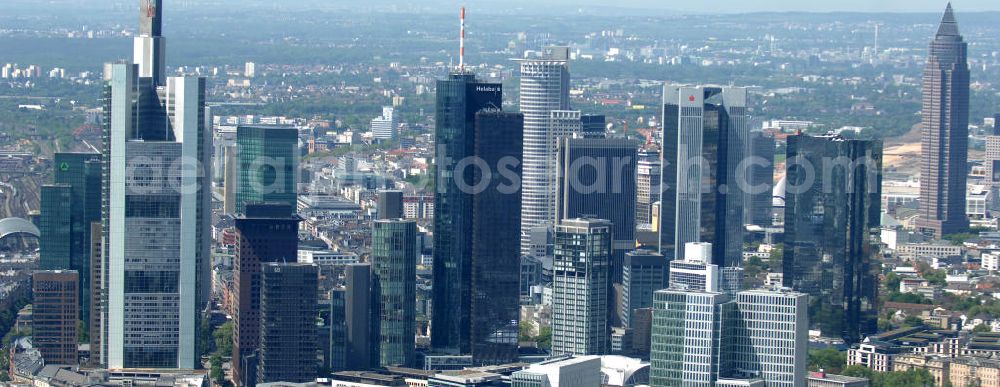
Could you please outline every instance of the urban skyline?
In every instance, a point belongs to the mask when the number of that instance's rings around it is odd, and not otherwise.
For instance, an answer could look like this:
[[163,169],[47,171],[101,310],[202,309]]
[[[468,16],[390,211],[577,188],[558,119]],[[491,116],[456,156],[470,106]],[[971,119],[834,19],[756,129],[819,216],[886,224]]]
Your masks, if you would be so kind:
[[[880,24],[874,22],[874,45],[861,48],[851,71],[866,73],[900,67],[897,55],[926,56],[922,77],[880,74],[882,99],[851,93],[851,114],[878,121],[892,104],[919,90],[921,110],[908,144],[849,125],[830,130],[805,118],[828,107],[789,100],[788,95],[822,95],[802,88],[714,82],[660,82],[616,74],[617,78],[571,77],[571,69],[595,72],[595,53],[634,66],[708,67],[706,46],[665,61],[668,46],[621,50],[613,45],[638,39],[614,28],[589,36],[586,46],[517,34],[507,44],[507,67],[466,62],[466,9],[461,7],[453,60],[416,67],[399,60],[361,72],[316,67],[312,71],[351,76],[332,86],[298,85],[312,75],[251,61],[220,69],[167,67],[163,1],[141,0],[131,59],[104,64],[98,107],[80,107],[89,120],[70,137],[46,143],[45,134],[23,135],[0,162],[2,210],[9,214],[37,203],[28,220],[13,215],[0,221],[0,263],[13,278],[29,272],[31,288],[0,286],[10,337],[0,381],[72,385],[82,382],[252,386],[268,383],[451,387],[752,386],[971,384],[1000,369],[990,342],[1000,330],[1000,307],[990,292],[1000,269],[1000,194],[991,167],[999,115],[971,118],[972,107],[993,84],[970,82],[970,72],[988,70],[981,57],[971,58],[950,2],[926,53],[879,47]],[[769,34],[752,54],[753,67],[776,66],[787,72],[824,68],[829,58],[816,51],[797,63]],[[39,68],[7,64],[0,75],[28,89],[44,83]],[[336,101],[258,93],[277,83],[281,93],[343,92],[355,96]],[[354,107],[354,113],[325,116],[288,107],[304,103],[315,109]],[[783,82],[845,83],[826,75],[795,74]],[[799,103],[800,115],[770,116],[779,105]],[[22,104],[16,111],[47,114],[47,105]],[[386,85],[375,99],[360,82]],[[263,114],[277,100],[290,114]],[[844,84],[860,90],[869,86],[856,80]],[[64,79],[55,68],[48,83]],[[420,83],[405,92],[401,82]],[[631,98],[655,101],[649,108]],[[904,153],[916,142],[916,157]]]

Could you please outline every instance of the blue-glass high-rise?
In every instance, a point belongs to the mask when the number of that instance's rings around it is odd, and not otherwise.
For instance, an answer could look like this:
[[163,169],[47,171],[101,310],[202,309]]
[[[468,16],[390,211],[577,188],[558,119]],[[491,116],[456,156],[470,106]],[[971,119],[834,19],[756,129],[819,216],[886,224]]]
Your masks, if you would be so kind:
[[842,338],[849,343],[859,342],[865,335],[876,332],[878,312],[879,242],[882,144],[877,141],[851,140],[836,136],[813,137],[804,135],[788,137],[787,158],[788,162],[785,216],[785,244],[783,264],[783,281],[785,286],[810,295],[809,312],[813,327],[821,330],[824,336]]
[[446,79],[437,81],[435,124],[435,162],[436,170],[434,220],[433,312],[432,317],[432,348],[443,353],[466,354],[471,353],[471,314],[472,254],[473,196],[469,191],[460,188],[460,184],[466,184],[472,181],[475,168],[466,168],[460,172],[455,170],[456,164],[464,158],[474,155],[475,149],[474,127],[476,113],[485,109],[501,110],[502,104],[502,84],[481,82],[471,73],[452,73]]

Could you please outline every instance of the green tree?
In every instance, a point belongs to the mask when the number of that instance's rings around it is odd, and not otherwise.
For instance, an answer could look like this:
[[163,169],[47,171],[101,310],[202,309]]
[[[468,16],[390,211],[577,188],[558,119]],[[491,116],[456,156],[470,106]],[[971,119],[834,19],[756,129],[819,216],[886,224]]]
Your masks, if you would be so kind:
[[78,330],[78,343],[85,343],[89,342],[89,332],[87,326],[85,322],[79,319],[77,326]]
[[945,235],[941,238],[948,241],[953,245],[961,245],[965,242],[978,236],[970,233],[958,233],[956,234],[951,234]]
[[846,363],[846,354],[833,348],[823,348],[825,349],[814,350],[810,350],[808,355],[809,359],[809,369],[813,371],[817,371],[821,369],[831,373],[839,373],[844,367]]
[[217,328],[213,334],[216,346],[216,354],[225,357],[231,357],[233,349],[233,340],[234,326],[232,321],[228,321]]
[[972,331],[974,333],[986,333],[991,332],[991,328],[986,324],[979,324],[974,327]]
[[885,276],[884,284],[886,289],[890,292],[899,292],[899,287],[901,280],[895,272],[891,272]]
[[874,372],[870,369],[861,365],[852,365],[845,367],[842,371],[842,375],[856,377],[872,379]]
[[539,334],[536,338],[539,348],[544,349],[550,349],[551,347],[552,331],[551,327],[541,327],[539,330]]
[[944,270],[930,270],[922,274],[923,278],[933,285],[943,286],[947,286],[946,278],[948,273]]
[[934,379],[930,372],[925,369],[920,369],[905,371],[899,371],[882,373],[873,371],[863,366],[857,365],[852,365],[845,368],[842,372],[843,375],[856,377],[860,377],[869,379],[871,387],[929,387],[934,386]]
[[222,357],[218,354],[213,354],[210,359],[210,378],[218,384],[223,384],[224,380],[224,374],[222,368]]
[[201,356],[208,356],[213,350],[213,332],[210,318],[204,317],[201,320],[199,329],[200,329],[198,340],[199,340],[199,347],[201,352]]
[[893,302],[909,303],[918,304],[931,304],[934,302],[919,294],[911,293],[905,293],[893,292],[888,295],[887,300]]
[[916,316],[908,316],[903,322],[904,327],[905,326],[912,327],[916,327],[924,325],[924,323],[922,319]]
[[533,331],[534,333],[534,326],[530,322],[522,321],[519,324],[519,341],[534,341]]
[[783,244],[775,244],[771,250],[768,263],[770,268],[783,268],[783,258],[784,248]]

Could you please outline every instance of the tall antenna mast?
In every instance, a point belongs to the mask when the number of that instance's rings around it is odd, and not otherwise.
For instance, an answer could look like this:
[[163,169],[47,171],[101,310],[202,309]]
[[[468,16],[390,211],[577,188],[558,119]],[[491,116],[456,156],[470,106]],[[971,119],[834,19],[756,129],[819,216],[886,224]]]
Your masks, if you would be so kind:
[[459,71],[464,73],[465,69],[464,66],[465,44],[465,8],[463,5],[460,12],[460,54]]
[[876,21],[875,27],[875,31],[874,52],[874,57],[878,58],[877,57],[879,52],[879,42],[880,26]]

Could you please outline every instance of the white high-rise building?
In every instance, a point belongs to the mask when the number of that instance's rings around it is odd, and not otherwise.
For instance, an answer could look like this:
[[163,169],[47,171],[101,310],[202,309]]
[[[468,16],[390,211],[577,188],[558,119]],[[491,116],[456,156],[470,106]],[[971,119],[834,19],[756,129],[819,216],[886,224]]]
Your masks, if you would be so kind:
[[[199,325],[209,297],[211,193],[211,164],[208,156],[212,148],[212,136],[205,115],[205,79],[198,77],[170,77],[162,84],[156,80],[162,76],[162,51],[136,50],[135,63],[116,63],[107,65],[105,111],[109,119],[105,125],[104,207],[102,217],[103,249],[97,310],[100,314],[99,361],[110,369],[194,369],[200,366],[198,342]],[[156,40],[159,34],[160,0],[144,0],[137,47]]]
[[373,138],[381,140],[394,140],[397,136],[397,128],[398,124],[394,112],[394,108],[390,106],[384,106],[382,115],[371,120],[371,129],[373,136]]
[[661,173],[661,164],[659,160],[644,160],[640,159],[637,164],[636,201],[636,222],[637,226],[651,226],[653,216],[652,211],[653,203],[659,200],[660,195]]
[[570,109],[569,96],[570,77],[568,68],[569,52],[568,47],[547,47],[540,57],[520,60],[520,112],[524,115],[521,224],[521,253],[528,253],[530,249],[530,235],[534,228],[547,225],[551,227],[555,216],[556,176],[556,144],[559,136],[552,128],[553,111],[564,111]]
[[245,64],[245,68],[244,75],[249,78],[254,78],[256,74],[256,64],[253,62],[246,62]]
[[808,332],[807,295],[784,288],[741,291],[732,296],[715,289],[704,291],[692,291],[687,289],[669,288],[654,293],[654,306],[651,339],[651,360],[650,385],[655,387],[679,385],[713,387],[721,384],[732,385],[742,383],[771,387],[804,387],[806,383]]
[[693,291],[714,291],[720,289],[720,271],[718,265],[712,264],[712,244],[703,242],[690,242],[685,245],[685,258],[671,261],[669,265],[669,287],[676,289],[687,289]]
[[735,299],[737,312],[735,319],[739,321],[729,354],[732,362],[732,375],[750,375],[764,380],[767,387],[798,387],[806,385],[808,350],[808,295],[782,288],[771,290],[761,289],[737,292]]

